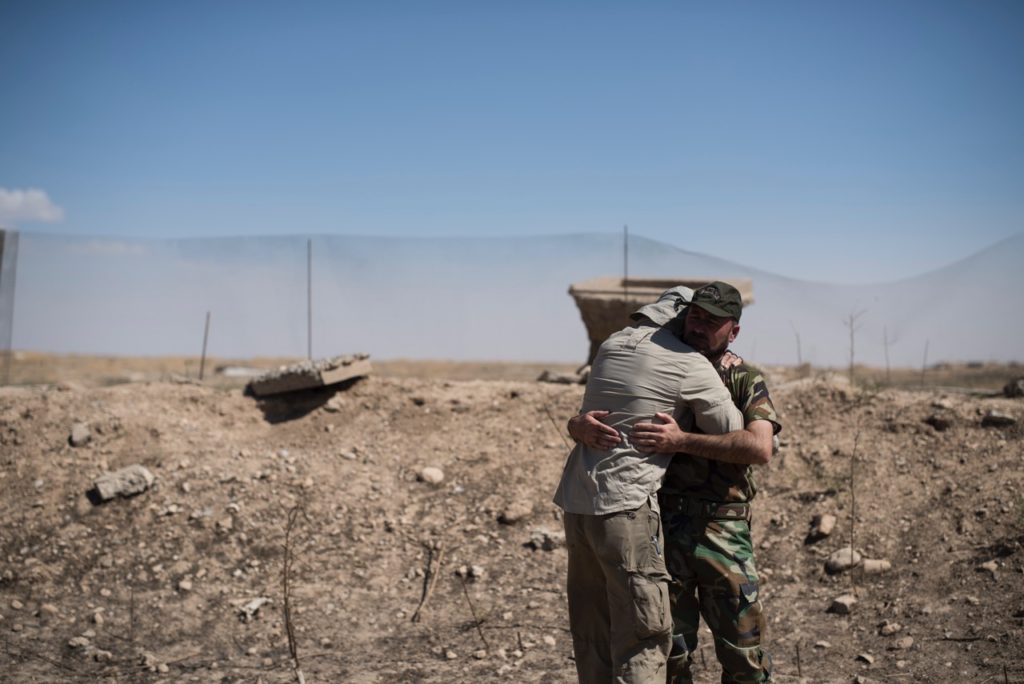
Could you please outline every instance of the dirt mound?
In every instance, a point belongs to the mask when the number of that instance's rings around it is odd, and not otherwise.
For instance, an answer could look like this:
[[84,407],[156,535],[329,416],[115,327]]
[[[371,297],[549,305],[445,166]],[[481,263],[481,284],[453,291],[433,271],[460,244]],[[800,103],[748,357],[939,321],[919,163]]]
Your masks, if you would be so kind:
[[[288,603],[292,636],[307,681],[558,682],[575,680],[564,593],[565,556],[558,513],[550,501],[567,449],[564,420],[578,408],[583,388],[530,382],[454,381],[370,377],[338,393],[322,389],[286,399],[252,399],[239,391],[157,382],[96,389],[51,386],[0,390],[0,477],[5,487],[0,574],[0,668],[15,681],[127,680],[295,682],[290,663],[283,572],[289,518]],[[980,681],[1024,678],[1016,653],[1024,652],[1024,501],[1021,423],[983,428],[983,417],[992,410],[1019,422],[1024,411],[1021,400],[893,391],[865,392],[833,380],[778,384],[773,394],[785,424],[780,452],[760,473],[754,525],[769,623],[768,641],[778,673],[818,682],[899,677],[929,681]],[[86,496],[98,475],[136,463],[157,478],[145,493],[94,505]],[[862,566],[833,576],[824,570],[827,556],[852,543],[864,558],[891,561],[891,570],[868,574]],[[835,515],[835,531],[815,543],[805,543],[815,514]],[[698,682],[718,681],[713,651],[703,635]],[[856,596],[848,616],[826,612],[843,593]]]

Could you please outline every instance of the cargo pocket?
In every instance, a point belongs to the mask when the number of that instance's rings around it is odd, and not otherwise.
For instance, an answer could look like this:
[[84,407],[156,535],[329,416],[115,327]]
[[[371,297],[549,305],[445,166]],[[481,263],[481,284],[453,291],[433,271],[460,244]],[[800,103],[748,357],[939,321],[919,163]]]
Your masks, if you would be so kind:
[[644,639],[657,635],[668,634],[671,630],[671,619],[669,603],[668,582],[661,578],[653,577],[638,573],[631,573],[629,577],[629,585],[633,600],[634,626],[635,636],[639,639]]

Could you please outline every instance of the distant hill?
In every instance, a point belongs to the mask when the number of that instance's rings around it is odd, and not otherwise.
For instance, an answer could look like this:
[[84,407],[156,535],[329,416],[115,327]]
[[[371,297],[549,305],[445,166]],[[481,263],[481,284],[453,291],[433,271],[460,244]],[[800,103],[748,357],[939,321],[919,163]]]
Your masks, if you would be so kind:
[[[567,289],[572,282],[622,272],[621,240],[618,235],[584,234],[543,237],[410,239],[349,236],[313,236],[314,355],[366,351],[379,358],[433,358],[554,361],[583,361],[588,347],[584,327]],[[212,311],[209,353],[217,356],[306,355],[306,239],[299,236],[176,240],[130,240],[21,234],[12,346],[40,351],[145,355],[199,354],[205,311]],[[920,365],[927,342],[929,361],[1020,360],[1023,356],[1020,294],[1024,289],[1024,233],[939,270],[899,282],[857,286],[810,283],[638,237],[630,241],[630,275],[638,277],[747,277],[753,280],[756,303],[746,311],[736,350],[761,363],[796,363],[798,334],[802,360],[819,365],[843,365],[849,357],[849,333],[843,319],[862,311],[854,343],[858,362],[884,364],[883,329],[890,339],[889,354],[892,365]]]

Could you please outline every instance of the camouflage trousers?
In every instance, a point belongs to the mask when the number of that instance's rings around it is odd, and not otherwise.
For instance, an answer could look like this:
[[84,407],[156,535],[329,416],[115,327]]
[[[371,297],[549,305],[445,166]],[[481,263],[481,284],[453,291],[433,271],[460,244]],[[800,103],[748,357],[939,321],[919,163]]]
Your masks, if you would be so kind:
[[701,614],[713,635],[716,655],[721,667],[723,684],[758,684],[771,681],[771,658],[760,648],[765,622],[759,597],[759,585],[752,545],[748,516],[726,518],[714,512],[709,516],[694,508],[692,500],[665,495],[661,502],[665,530],[666,562],[671,575],[670,594],[673,623],[673,644],[668,666],[670,683],[688,683],[692,681],[690,669],[697,648],[699,621]]

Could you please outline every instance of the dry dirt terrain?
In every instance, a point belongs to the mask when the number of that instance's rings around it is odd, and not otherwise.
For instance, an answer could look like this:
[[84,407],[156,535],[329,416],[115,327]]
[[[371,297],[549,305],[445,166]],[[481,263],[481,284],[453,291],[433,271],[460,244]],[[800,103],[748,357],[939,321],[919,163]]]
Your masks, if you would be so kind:
[[[307,682],[573,682],[574,673],[563,586],[566,560],[558,511],[550,502],[567,449],[564,420],[577,410],[583,388],[522,380],[425,378],[397,372],[284,399],[254,399],[235,387],[164,381],[97,386],[60,383],[0,388],[0,680],[14,682],[295,682],[290,642]],[[858,389],[833,374],[792,380],[777,370],[768,379],[784,424],[780,451],[761,472],[753,525],[769,622],[768,643],[780,682],[1024,682],[1024,454],[1021,423],[1024,400],[957,392]],[[150,469],[156,481],[142,494],[95,504],[86,495],[99,475],[136,463]],[[864,558],[889,560],[888,572],[826,574],[824,561],[851,539]],[[703,633],[697,682],[715,682],[719,675],[708,635]],[[838,522],[831,536],[807,544],[810,521],[815,514],[834,514]],[[843,593],[857,597],[848,615],[827,611]]]

